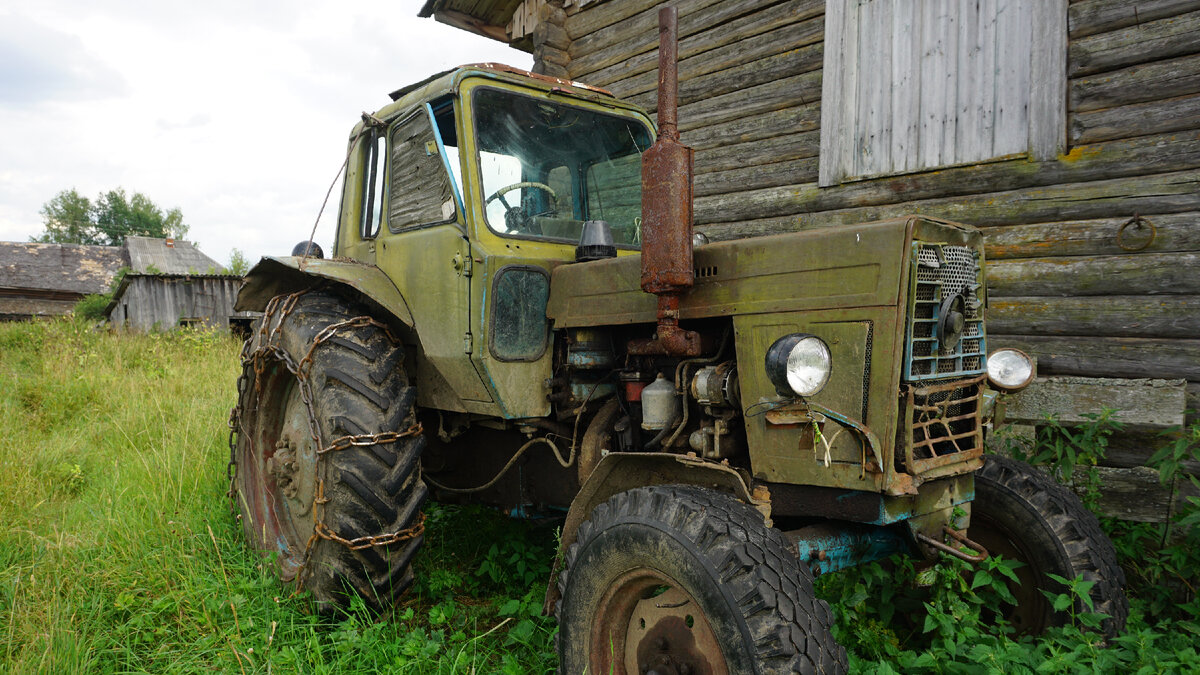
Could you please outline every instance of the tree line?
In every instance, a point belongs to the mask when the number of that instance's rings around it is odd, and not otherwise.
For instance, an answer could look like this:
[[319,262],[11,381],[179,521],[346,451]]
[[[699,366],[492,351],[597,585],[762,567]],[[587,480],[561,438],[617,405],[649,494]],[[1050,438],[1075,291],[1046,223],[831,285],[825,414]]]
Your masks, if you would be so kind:
[[134,192],[131,196],[121,187],[101,193],[94,201],[72,188],[60,192],[44,204],[40,212],[44,219],[44,232],[30,240],[39,243],[48,243],[120,246],[130,235],[183,239],[189,229],[179,208],[164,210],[142,193]]

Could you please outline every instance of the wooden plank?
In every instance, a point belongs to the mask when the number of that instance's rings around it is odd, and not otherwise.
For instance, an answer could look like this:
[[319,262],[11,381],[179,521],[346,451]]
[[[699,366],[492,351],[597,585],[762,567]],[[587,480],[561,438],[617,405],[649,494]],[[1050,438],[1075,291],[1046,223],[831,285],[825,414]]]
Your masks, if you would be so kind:
[[1004,334],[1179,338],[1192,338],[1200,333],[1200,296],[1170,296],[1011,297],[990,299],[987,314],[989,329]]
[[699,173],[695,176],[694,195],[701,196],[725,193],[738,189],[766,187],[813,181],[817,179],[818,163],[816,156],[805,158],[795,159],[763,165],[746,167],[713,172]]
[[822,72],[818,70],[776,81],[705,99],[679,107],[679,125],[682,132],[707,126],[743,119],[770,112],[814,103],[820,101]]
[[863,95],[859,96],[858,125],[854,156],[856,160],[855,175],[872,175],[892,172],[891,146],[892,108],[891,100],[892,88],[889,78],[892,68],[892,26],[891,3],[865,3],[860,23],[860,62],[858,70],[859,88]]
[[1191,55],[1183,57],[1134,66],[1102,74],[1073,79],[1070,85],[1070,110],[1080,112],[1174,97],[1200,92],[1200,55]]
[[814,158],[818,155],[820,131],[797,133],[746,143],[724,145],[700,150],[695,153],[695,166],[697,178],[708,172],[750,167],[759,167],[785,161],[807,158]]
[[1124,0],[1091,0],[1072,3],[1069,9],[1069,35],[1073,39],[1133,26],[1171,16],[1200,9],[1200,0],[1139,0],[1135,2],[1128,2]]
[[997,34],[1001,37],[996,42],[998,71],[996,76],[995,121],[993,128],[993,139],[992,156],[999,156],[1027,150],[1029,145],[1029,123],[1027,101],[1030,85],[1029,80],[1031,67],[1032,11],[1028,3],[1018,0],[1003,0],[998,17]]
[[623,0],[619,2],[597,2],[578,9],[573,12],[569,10],[564,26],[573,40],[583,36],[596,32],[613,24],[654,8],[659,4],[659,0]]
[[[571,53],[574,63],[572,72],[592,73],[622,62],[643,53],[656,51],[658,43],[658,27],[657,8],[593,33],[573,38]],[[734,2],[714,0],[687,0],[679,4],[678,33],[680,40],[716,28],[775,3],[778,0],[739,0]],[[819,15],[823,10],[815,0],[804,0],[805,6],[799,8],[795,20],[800,20],[802,11],[809,17]]]
[[1184,418],[1186,380],[1124,379],[1076,377],[1040,377],[1025,390],[1006,397],[1006,422],[1018,424],[1037,424],[1043,421],[1047,414],[1053,414],[1060,423],[1066,425],[1089,422],[1088,414],[1097,415],[1105,409],[1113,409],[1112,420],[1130,425],[1165,428],[1182,425]]
[[[1129,253],[1121,248],[1117,241],[1117,234],[1129,217],[1090,220],[1031,224],[988,228],[984,231],[987,259],[991,261],[1004,259],[1061,256],[1121,255]],[[1147,232],[1127,228],[1128,244],[1147,245],[1137,254],[1144,255],[1177,251],[1200,251],[1200,212],[1173,214],[1151,214],[1143,217],[1154,226],[1154,235],[1151,240]]]
[[1062,257],[988,262],[987,268],[988,290],[990,297],[1017,296],[1046,296],[1069,295],[1079,296],[1122,295],[1200,294],[1200,253],[1142,253],[1110,256],[1080,257]]
[[1029,335],[1000,334],[993,326],[989,326],[988,348],[1015,347],[1037,357],[1039,372],[1046,375],[1067,375],[1123,377],[1184,378],[1195,381],[1200,380],[1200,339],[1132,338]]
[[[1168,430],[1153,431],[1123,431],[1110,437],[1101,465],[1117,468],[1131,468],[1146,465],[1152,455],[1163,445],[1173,441],[1177,437]],[[1200,475],[1200,461],[1189,461],[1182,462],[1183,471],[1195,475]]]
[[891,130],[892,134],[890,151],[893,169],[897,171],[908,171],[917,168],[917,155],[919,151],[921,118],[920,101],[921,74],[919,68],[922,40],[922,36],[914,32],[920,26],[918,18],[908,11],[893,11],[892,35],[896,36],[893,42],[891,78],[892,86]]
[[[1190,427],[1191,425],[1200,424],[1200,381],[1190,381],[1187,387],[1187,417],[1185,424]],[[1200,365],[1200,357],[1193,362]],[[1200,377],[1193,377],[1192,380],[1200,380]],[[1200,472],[1193,472],[1199,476]]]
[[[824,36],[824,20],[820,13],[810,17],[792,11],[790,5],[784,4],[771,7],[709,30],[681,39],[679,45],[679,73],[682,81],[809,45],[822,43]],[[584,72],[587,63],[576,63],[572,71],[590,83],[607,87],[613,83],[622,82],[621,89],[634,95],[657,88],[657,50],[651,50],[630,57],[611,66],[592,72]]]
[[[950,163],[960,163],[982,159],[982,133],[981,124],[983,102],[981,53],[983,36],[980,30],[980,17],[984,8],[981,0],[979,2],[959,3],[960,13],[958,19],[958,50],[955,70],[957,98],[954,114],[957,119],[954,141],[955,153]],[[992,92],[989,87],[989,97]]]
[[695,221],[717,240],[825,227],[840,226],[917,214],[983,226],[1034,223],[1058,218],[1091,219],[1114,213],[1123,214],[1127,218],[1135,212],[1165,211],[1190,212],[1200,209],[1200,172],[1180,172],[1153,176],[1092,182],[1083,186],[1061,185],[978,195],[971,201],[958,197],[820,211],[813,206],[819,201],[810,191],[815,191],[815,185],[794,186],[788,190],[769,189],[697,199]]
[[1073,144],[1086,143],[1145,135],[1188,130],[1200,128],[1200,95],[1194,94],[1166,99],[1071,114],[1070,134]]
[[[821,67],[823,59],[823,44],[806,46],[796,51],[767,57],[753,62],[686,81],[680,83],[678,94],[679,105],[683,106],[727,93],[735,93],[750,87],[761,85],[768,86],[792,76],[818,71]],[[638,105],[650,112],[657,112],[657,90],[652,90],[633,96],[626,95],[618,82],[613,89],[614,94]]]
[[1195,11],[1083,38],[1071,42],[1068,52],[1068,72],[1071,77],[1088,75],[1144,63],[1172,58],[1200,52],[1200,11]]
[[[936,216],[980,226],[1103,217],[1144,212],[1175,212],[1200,210],[1196,193],[1200,188],[1195,170],[1139,176],[1169,169],[1200,166],[1200,133],[1190,133],[1188,141],[1159,146],[1149,137],[1080,148],[1061,161],[1034,163],[1020,161],[979,164],[925,173],[860,181],[829,190],[810,185],[747,192],[696,201],[696,211],[721,215],[719,222],[759,219],[796,213],[803,227],[843,224],[913,213]],[[1130,176],[1100,181],[1109,176]],[[1131,156],[1139,160],[1126,164]]]
[[854,94],[847,90],[846,83],[854,81],[848,72],[854,69],[857,59],[856,34],[851,35],[854,18],[849,15],[851,11],[857,11],[857,1],[852,9],[847,3],[831,3],[826,9],[826,52],[823,73],[827,72],[830,76],[824,80],[821,92],[821,141],[818,184],[822,186],[833,186],[850,172],[850,155],[845,149],[853,123],[851,116],[854,109]]
[[[1173,487],[1161,485],[1157,471],[1144,467],[1126,469],[1102,467],[1094,467],[1101,484],[1100,493],[1096,509],[1103,516],[1138,522],[1167,522],[1170,516],[1174,495]],[[1088,469],[1077,469],[1074,480],[1076,494],[1085,497]]]
[[697,128],[693,128],[681,134],[682,142],[699,152],[712,147],[762,140],[791,133],[816,131],[819,127],[821,111],[819,102],[781,109],[742,118],[736,118],[731,121]]
[[1066,62],[1067,5],[1063,0],[1041,0],[1034,3],[1032,21],[1031,94],[1029,108],[1030,134],[1030,151],[1034,159],[1044,160],[1053,158],[1064,150],[1066,141],[1066,108],[1064,104],[1067,89]]

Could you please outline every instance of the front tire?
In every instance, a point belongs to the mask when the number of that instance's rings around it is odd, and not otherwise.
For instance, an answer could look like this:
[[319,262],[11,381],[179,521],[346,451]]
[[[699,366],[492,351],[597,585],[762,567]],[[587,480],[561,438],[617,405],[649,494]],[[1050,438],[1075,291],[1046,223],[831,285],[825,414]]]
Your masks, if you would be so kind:
[[578,540],[568,549],[558,584],[562,597],[557,609],[559,674],[685,672],[695,675],[802,673],[844,673],[848,657],[830,634],[832,616],[827,604],[815,598],[810,574],[800,566],[781,533],[765,526],[761,513],[723,493],[691,486],[653,486],[622,492],[596,508],[578,531]]
[[323,611],[346,607],[356,594],[377,612],[389,608],[412,581],[411,561],[423,542],[420,509],[428,494],[419,472],[419,458],[424,445],[413,415],[414,392],[402,368],[404,352],[382,325],[369,319],[364,309],[328,292],[276,297],[248,343],[239,399],[237,441],[234,450],[237,501],[248,540],[257,551],[274,556],[275,569],[284,583],[310,591]]
[[[1070,581],[1081,575],[1084,580],[1096,582],[1090,592],[1095,611],[1109,615],[1102,625],[1102,632],[1110,638],[1123,630],[1128,613],[1128,602],[1123,590],[1125,577],[1117,562],[1114,548],[1102,531],[1096,518],[1073,493],[1025,463],[1001,456],[987,455],[983,468],[976,475],[976,494],[971,513],[970,537],[993,554],[1025,563],[1016,572],[1022,584],[1011,589],[1018,600],[1017,607],[1010,607],[1007,618],[1019,634],[1039,634],[1049,627],[1065,625],[1070,619],[1069,611],[1056,612],[1042,591],[1057,595],[1068,590],[1048,576],[1052,573]],[[1080,599],[1076,599],[1074,612],[1089,611]]]

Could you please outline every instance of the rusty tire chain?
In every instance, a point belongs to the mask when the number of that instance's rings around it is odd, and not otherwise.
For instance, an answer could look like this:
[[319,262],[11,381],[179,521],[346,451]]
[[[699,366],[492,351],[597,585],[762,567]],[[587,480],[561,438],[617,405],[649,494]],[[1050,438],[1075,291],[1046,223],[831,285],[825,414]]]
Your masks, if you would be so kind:
[[[361,316],[331,324],[317,334],[305,355],[298,364],[278,343],[278,335],[283,323],[295,308],[297,302],[307,289],[284,296],[276,296],[267,304],[258,333],[261,345],[251,352],[252,337],[244,343],[241,355],[243,370],[238,380],[238,400],[229,415],[230,460],[226,470],[230,485],[228,493],[236,513],[235,499],[237,472],[236,449],[238,435],[247,433],[243,426],[241,404],[248,382],[247,367],[252,368],[255,376],[254,394],[249,403],[256,409],[260,401],[262,384],[268,360],[278,361],[296,377],[308,419],[310,434],[317,448],[318,462],[330,452],[356,447],[393,443],[405,437],[420,435],[424,431],[419,423],[401,432],[392,431],[375,434],[350,435],[337,438],[327,447],[320,447],[320,422],[316,419],[309,376],[316,348],[341,330],[372,325],[380,328],[394,344],[397,340],[387,326],[370,317]],[[297,577],[297,592],[303,588],[306,568],[316,541],[321,538],[337,542],[352,550],[392,545],[423,535],[425,514],[421,511],[415,524],[398,532],[347,539],[332,531],[324,522],[324,505],[330,501],[324,495],[324,479],[319,477],[313,512],[314,533],[306,543],[305,550]]]

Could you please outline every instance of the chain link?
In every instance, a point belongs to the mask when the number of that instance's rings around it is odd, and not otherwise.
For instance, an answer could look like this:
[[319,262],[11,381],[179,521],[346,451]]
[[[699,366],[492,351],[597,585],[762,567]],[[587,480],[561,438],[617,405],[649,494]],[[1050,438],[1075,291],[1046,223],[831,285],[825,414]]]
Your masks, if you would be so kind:
[[[283,323],[295,309],[299,299],[307,290],[287,295],[276,296],[266,305],[258,331],[245,341],[241,353],[242,372],[237,381],[238,399],[228,418],[230,458],[226,468],[231,506],[237,511],[236,499],[238,470],[237,453],[238,438],[246,435],[244,413],[246,409],[257,410],[262,398],[262,386],[270,362],[282,364],[296,379],[319,462],[329,453],[355,447],[364,447],[394,443],[406,437],[418,436],[424,432],[419,422],[405,430],[338,437],[325,447],[321,446],[321,425],[315,414],[314,398],[309,377],[316,348],[343,330],[370,326],[379,327],[393,344],[398,342],[386,325],[368,316],[355,317],[328,325],[314,337],[303,358],[297,363],[280,344],[280,334]],[[314,533],[306,543],[302,562],[296,576],[298,590],[303,588],[309,561],[316,542],[321,539],[337,542],[351,550],[393,545],[421,536],[424,531],[425,514],[419,511],[416,523],[409,527],[395,532],[348,539],[339,535],[324,523],[324,507],[330,500],[324,495],[324,478],[319,478],[313,508]],[[250,373],[254,380],[253,395],[248,395]],[[316,474],[321,474],[318,462]],[[258,348],[251,346],[257,341]]]

